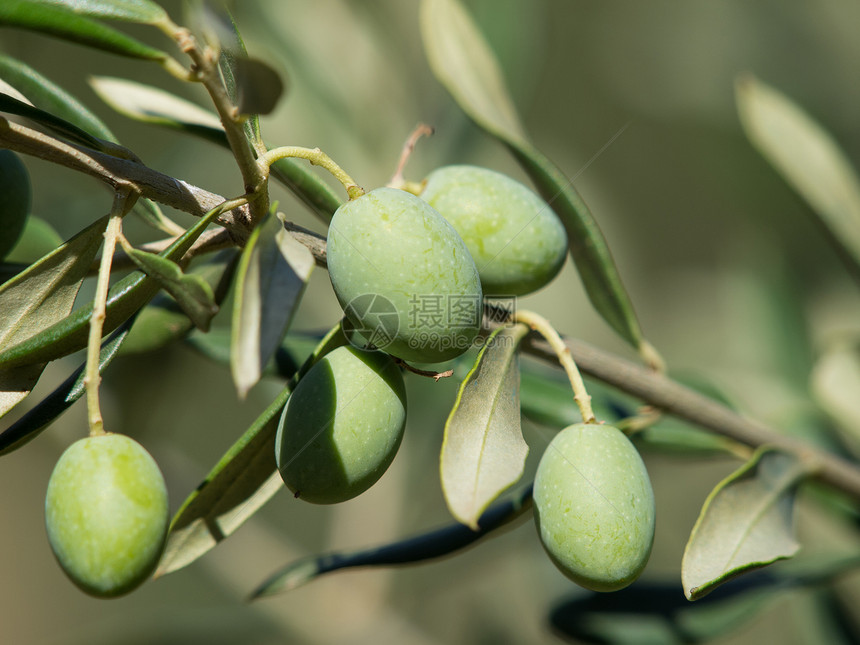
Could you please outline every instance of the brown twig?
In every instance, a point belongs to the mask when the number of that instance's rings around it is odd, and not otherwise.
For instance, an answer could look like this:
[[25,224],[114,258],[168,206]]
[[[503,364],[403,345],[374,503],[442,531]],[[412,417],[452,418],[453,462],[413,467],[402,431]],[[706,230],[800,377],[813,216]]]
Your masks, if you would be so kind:
[[[5,148],[61,165],[96,178],[107,184],[114,191],[121,187],[130,185],[141,196],[199,217],[224,201],[223,197],[154,170],[140,163],[112,156],[81,146],[60,141],[44,134],[0,117],[0,148]],[[236,243],[242,245],[250,233],[247,223],[249,218],[247,205],[233,210],[218,218],[217,223],[228,229]]]
[[394,363],[410,372],[425,377],[433,378],[437,382],[441,379],[451,377],[453,374],[453,369],[446,370],[441,372],[419,369],[409,364],[401,358],[393,357]]
[[243,129],[243,120],[236,107],[232,102],[220,77],[218,67],[218,53],[208,47],[201,48],[189,30],[166,21],[161,25],[174,39],[180,48],[192,61],[194,74],[204,87],[209,95],[221,121],[229,145],[242,175],[245,191],[249,196],[249,213],[252,223],[258,221],[269,210],[269,200],[267,186],[268,169],[262,167],[257,163],[254,150]]
[[408,183],[404,178],[403,172],[407,163],[410,158],[419,139],[423,136],[432,136],[436,130],[430,126],[421,122],[413,131],[403,146],[398,164],[394,174],[387,184],[388,187],[401,188]]

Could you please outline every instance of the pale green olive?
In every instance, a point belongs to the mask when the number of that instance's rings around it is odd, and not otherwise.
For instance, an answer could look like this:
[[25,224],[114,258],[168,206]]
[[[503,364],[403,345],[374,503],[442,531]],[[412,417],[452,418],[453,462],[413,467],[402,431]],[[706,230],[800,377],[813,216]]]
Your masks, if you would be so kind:
[[592,424],[576,424],[563,429],[548,446],[538,465],[534,486],[535,517],[541,542],[553,561],[562,572],[581,586],[597,591],[614,591],[627,586],[637,578],[647,563],[652,547],[655,525],[655,504],[649,477],[641,458],[633,445],[622,432],[611,426]]
[[437,169],[429,175],[420,196],[448,220],[464,240],[478,268],[484,294],[488,296],[521,296],[542,288],[558,274],[565,260],[568,244],[564,227],[550,206],[526,186],[503,174],[483,168],[467,165],[453,165]]
[[450,224],[424,201],[407,192],[390,188],[379,188],[342,205],[333,216],[327,236],[327,260],[329,275],[336,295],[348,318],[375,347],[403,359],[429,363],[445,361],[460,355],[470,347],[480,327],[482,311],[482,292],[477,270],[464,242]]
[[121,434],[107,434],[88,437],[75,442],[64,452],[54,469],[48,484],[45,508],[48,539],[58,562],[70,579],[84,591],[97,597],[113,597],[129,592],[149,577],[160,558],[168,525],[168,498],[164,479],[155,461],[140,444]]

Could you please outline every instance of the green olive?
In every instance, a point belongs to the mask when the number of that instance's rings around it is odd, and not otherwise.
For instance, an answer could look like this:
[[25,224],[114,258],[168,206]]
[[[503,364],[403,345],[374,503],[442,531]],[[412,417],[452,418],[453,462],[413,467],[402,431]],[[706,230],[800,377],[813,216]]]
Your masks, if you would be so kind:
[[88,437],[75,442],[64,452],[54,469],[48,484],[45,508],[48,539],[58,562],[71,580],[85,592],[98,597],[114,597],[131,591],[149,577],[160,559],[168,526],[168,499],[164,479],[155,461],[140,444],[121,434],[107,434]]
[[290,397],[281,419],[276,438],[276,459],[279,471],[288,488],[299,498],[313,503],[326,504],[342,502],[361,494],[380,478],[393,460],[402,439],[406,416],[406,399],[404,383],[398,367],[388,355],[377,351],[367,351],[344,345],[327,354],[303,377]]
[[655,504],[649,477],[639,453],[623,433],[610,425],[576,424],[563,429],[549,445],[539,463],[534,484],[535,517],[541,542],[552,560],[563,573],[581,586],[597,591],[614,591],[627,586],[637,578],[647,563],[652,547],[655,525]]
[[336,295],[349,320],[375,347],[403,359],[429,363],[440,362],[459,356],[470,347],[480,327],[482,312],[482,292],[477,270],[464,242],[450,224],[424,201],[407,192],[390,188],[379,188],[342,205],[333,216],[327,237],[327,261],[330,279]]
[[521,296],[542,288],[558,274],[565,260],[568,243],[564,227],[550,206],[526,186],[498,172],[470,165],[454,165],[437,169],[429,175],[420,196],[438,211],[450,222],[464,240],[477,266],[485,296]]
[[16,154],[8,150],[0,150],[0,260],[4,259],[9,252],[15,245],[24,229],[25,223],[30,211],[32,191],[27,168]]

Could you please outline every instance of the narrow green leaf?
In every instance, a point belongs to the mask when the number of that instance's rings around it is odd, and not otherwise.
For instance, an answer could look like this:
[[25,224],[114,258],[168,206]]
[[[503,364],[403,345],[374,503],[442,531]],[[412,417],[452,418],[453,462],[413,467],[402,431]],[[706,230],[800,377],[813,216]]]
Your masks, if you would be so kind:
[[492,533],[513,523],[532,508],[532,487],[529,485],[516,493],[512,498],[494,505],[481,515],[477,523],[479,528],[474,530],[457,523],[385,545],[343,553],[338,552],[310,557],[293,562],[271,576],[251,594],[251,600],[288,591],[310,582],[324,574],[340,570],[362,567],[383,567],[415,564],[451,555],[468,547]]
[[832,234],[832,239],[841,247],[856,269],[860,269],[860,180],[850,162],[829,133],[786,96],[751,76],[744,76],[737,82],[736,95],[741,122],[750,141],[784,178],[809,204]]
[[477,531],[477,519],[487,506],[522,476],[528,447],[523,439],[520,423],[519,394],[518,345],[528,332],[526,325],[519,324],[509,327],[502,327],[493,332],[478,355],[474,366],[461,384],[456,401],[446,423],[440,459],[440,470],[443,492],[449,509],[457,520]]
[[23,233],[30,210],[32,194],[31,185],[27,168],[16,154],[9,150],[0,150],[0,232],[0,259],[4,259],[15,246]]
[[426,56],[437,79],[443,84],[463,110],[479,125],[493,135],[505,141],[527,142],[527,137],[507,88],[497,60],[485,38],[461,4],[454,0],[423,0],[421,7],[421,27]]
[[0,53],[0,77],[24,95],[36,106],[92,135],[105,140],[116,142],[116,138],[105,124],[73,96],[25,63]]
[[154,24],[166,18],[167,14],[159,5],[149,0],[37,0],[43,4],[56,5],[79,14],[98,18],[127,21],[144,24]]
[[47,112],[9,95],[0,93],[0,111],[21,116],[49,129],[56,134],[72,142],[103,152],[112,152],[116,147],[106,145],[104,141],[91,135],[77,126]]
[[266,115],[272,112],[275,108],[284,91],[284,84],[279,73],[264,61],[243,56],[235,58],[234,65],[234,72],[237,83],[237,107],[240,114]]
[[423,0],[421,7],[421,27],[425,50],[432,71],[470,118],[480,127],[506,145],[533,181],[539,192],[561,219],[567,232],[571,254],[589,297],[598,312],[618,333],[647,357],[654,350],[644,340],[631,302],[621,280],[605,239],[588,207],[565,174],[529,142],[522,128],[508,93],[496,58],[472,19],[457,0]]
[[[8,428],[0,434],[0,456],[13,452],[36,437],[85,393],[85,363],[58,387]],[[103,372],[117,354],[128,334],[134,320],[134,316],[117,329],[110,338],[104,341],[100,350],[99,365],[99,374]]]
[[597,311],[619,335],[644,354],[646,345],[631,301],[622,282],[606,241],[588,207],[565,174],[551,161],[531,145],[508,141],[506,143],[514,156],[532,180],[541,195],[549,204],[560,218],[567,232],[570,252],[588,296]]
[[856,452],[860,454],[860,344],[855,341],[836,343],[825,352],[816,363],[811,376],[811,385],[814,396],[823,409],[836,423],[842,435]]
[[281,218],[270,212],[253,232],[246,245],[241,258],[237,278],[233,314],[231,353],[231,371],[240,397],[244,397],[259,379],[265,367],[280,345],[293,317],[314,265],[314,259],[309,250],[294,239],[284,228]]
[[[160,293],[137,314],[135,323],[122,347],[122,354],[144,353],[158,350],[187,336],[195,327],[190,318],[182,310],[174,299],[166,293]],[[237,249],[226,249],[203,263],[194,265],[189,272],[204,280],[213,291],[215,304],[220,307],[226,296],[234,276],[239,255]],[[210,331],[202,336],[207,337]]]
[[324,338],[293,379],[215,466],[203,481],[185,501],[173,519],[164,552],[155,576],[162,576],[186,566],[203,555],[232,533],[269,499],[284,487],[276,468],[275,455],[275,436],[281,412],[297,382],[317,360],[336,347],[346,343],[339,323]]
[[141,270],[156,281],[168,293],[172,296],[196,327],[207,332],[211,321],[218,310],[211,287],[202,277],[192,274],[185,274],[176,263],[158,255],[129,247],[126,252]]
[[[0,286],[0,347],[11,347],[32,337],[68,315],[72,309],[76,296],[100,245],[107,218],[102,218],[24,271]],[[0,416],[5,414],[27,396],[37,381],[44,367],[43,361],[24,366],[0,369]]]
[[[244,82],[241,76],[240,61],[248,58],[248,53],[235,21],[225,8],[216,18],[220,18],[226,28],[221,30],[221,56],[219,60],[219,67],[227,90],[234,105],[239,106],[241,101],[241,93]],[[249,140],[258,146],[263,146],[258,114],[251,113],[245,123],[244,129]]]
[[159,88],[116,77],[94,76],[89,79],[90,85],[99,97],[116,111],[134,120],[177,129],[207,139],[216,143],[226,143],[226,138],[220,121],[217,115],[193,103]]
[[719,585],[747,571],[765,566],[777,560],[792,557],[800,547],[794,535],[793,514],[795,494],[798,485],[811,473],[811,469],[794,455],[763,447],[745,464],[717,485],[707,498],[687,544],[682,563],[682,577],[685,595],[691,600],[701,598]]
[[[0,367],[7,368],[36,363],[46,362],[74,352],[86,347],[88,337],[89,321],[92,311],[92,303],[79,308],[63,319],[22,342],[2,347],[0,351]],[[153,298],[159,289],[158,283],[141,272],[134,272],[114,285],[109,291],[106,315],[104,323],[104,333],[110,333]],[[221,211],[216,206],[159,255],[173,261],[178,261]]]
[[162,61],[168,58],[166,54],[99,22],[78,14],[65,8],[44,3],[37,0],[4,0],[0,5],[0,26],[14,27],[31,30],[124,56],[148,60]]

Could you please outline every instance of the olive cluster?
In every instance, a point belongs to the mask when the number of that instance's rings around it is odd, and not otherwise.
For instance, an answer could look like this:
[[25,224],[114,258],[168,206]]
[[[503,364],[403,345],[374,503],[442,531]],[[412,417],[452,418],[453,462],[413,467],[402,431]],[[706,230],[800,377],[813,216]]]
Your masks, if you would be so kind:
[[[484,296],[520,296],[541,288],[556,276],[564,261],[567,245],[565,229],[546,203],[522,185],[499,173],[470,166],[448,166],[430,174],[419,195],[395,188],[379,188],[345,203],[335,212],[328,232],[327,260],[332,287],[351,324],[366,337],[368,347],[341,346],[322,356],[299,381],[284,410],[277,430],[275,460],[284,483],[299,499],[318,504],[342,503],[364,492],[384,474],[401,444],[406,420],[406,393],[399,363],[410,361],[433,364],[455,358],[469,349],[481,326]],[[636,450],[618,429],[594,424],[578,424],[565,429],[551,442],[538,467],[534,493],[538,534],[552,561],[573,580],[597,591],[620,589],[638,576],[648,559],[654,532],[654,501],[647,473]],[[131,591],[150,575],[160,559],[168,526],[168,502],[164,479],[152,457],[134,440],[110,432],[80,440],[68,448],[55,467],[46,494],[46,524],[50,544],[62,568],[81,589],[95,596],[112,597]],[[414,311],[424,298],[432,299],[437,313],[418,322]]]
[[[546,285],[561,270],[567,247],[564,228],[545,203],[525,186],[499,173],[470,166],[449,166],[430,174],[419,196],[397,188],[379,188],[345,203],[333,216],[327,238],[327,263],[333,289],[349,320],[376,348],[376,352],[342,346],[326,356],[299,382],[284,411],[279,428],[276,453],[279,470],[287,486],[298,498],[317,503],[340,503],[365,491],[383,475],[400,445],[406,419],[406,399],[402,375],[391,357],[434,364],[454,358],[468,350],[480,328],[484,294],[518,296]],[[432,301],[435,314],[418,321],[416,308],[426,301]]]

